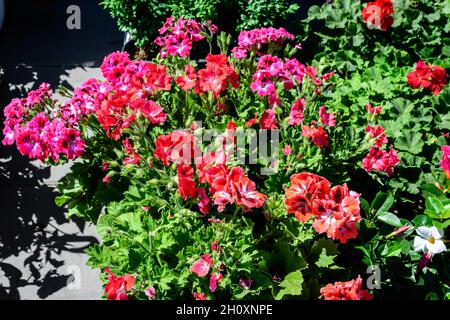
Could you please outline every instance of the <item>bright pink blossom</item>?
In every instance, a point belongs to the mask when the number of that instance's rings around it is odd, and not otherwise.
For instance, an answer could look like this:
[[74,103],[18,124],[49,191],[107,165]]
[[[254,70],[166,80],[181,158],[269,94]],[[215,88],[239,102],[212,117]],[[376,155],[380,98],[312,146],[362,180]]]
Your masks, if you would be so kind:
[[326,108],[325,106],[321,106],[319,109],[319,115],[321,122],[324,126],[329,126],[331,127],[336,125],[335,117],[334,114],[330,113],[327,113]]
[[447,176],[450,180],[450,145],[446,145],[441,148],[442,150],[442,158],[440,162],[440,165],[443,170],[443,171]]
[[210,278],[210,282],[209,287],[211,292],[215,292],[217,288],[218,283],[223,279],[223,275],[220,273],[213,273],[215,274],[211,274]]
[[213,262],[209,254],[203,254],[200,259],[196,260],[192,265],[190,269],[190,271],[196,274],[200,277],[204,277],[208,274],[213,263]]

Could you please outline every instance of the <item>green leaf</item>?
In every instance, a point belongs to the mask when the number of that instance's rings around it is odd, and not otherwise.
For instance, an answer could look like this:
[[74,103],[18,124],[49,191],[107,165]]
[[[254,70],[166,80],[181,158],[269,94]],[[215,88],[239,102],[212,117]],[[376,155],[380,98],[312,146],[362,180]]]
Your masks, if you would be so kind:
[[379,192],[376,196],[371,205],[373,209],[377,210],[378,213],[385,212],[387,212],[392,206],[394,202],[394,198],[391,194],[387,194],[382,192]]
[[127,224],[130,229],[131,230],[137,232],[143,232],[142,223],[140,218],[140,214],[136,212],[131,212],[122,215],[117,218],[120,222],[125,223]]
[[439,199],[432,197],[430,197],[426,199],[426,208],[433,213],[434,213],[438,214],[444,210],[444,207],[442,203]]
[[133,248],[129,250],[128,257],[129,266],[131,270],[135,270],[139,266],[143,259],[142,254],[139,250]]
[[425,226],[432,226],[433,221],[432,220],[431,218],[425,215],[417,215],[412,221],[412,222],[416,227]]
[[429,292],[425,298],[425,300],[441,300],[438,294],[434,292],[430,292],[430,294]]
[[279,286],[283,288],[278,293],[275,297],[276,300],[280,300],[286,295],[298,296],[301,295],[302,291],[302,287],[304,279],[300,270],[298,270],[288,274],[280,284]]
[[395,144],[396,149],[405,151],[409,152],[413,154],[419,154],[422,150],[424,143],[422,139],[422,135],[420,133],[416,132],[408,131],[410,132],[404,132],[402,136],[396,139]]
[[395,227],[400,227],[402,226],[402,222],[400,220],[395,214],[388,212],[381,212],[377,214],[376,217],[378,220]]
[[336,255],[329,255],[328,256],[327,251],[324,247],[321,252],[318,259],[315,263],[318,267],[323,268],[328,267],[334,263],[334,257],[335,259]]
[[432,224],[436,227],[441,230],[446,230],[450,225],[450,219],[448,220],[447,220],[443,222],[435,221],[437,220],[432,221]]
[[56,197],[55,200],[55,204],[59,207],[60,207],[67,203],[71,198],[67,196],[63,195]]

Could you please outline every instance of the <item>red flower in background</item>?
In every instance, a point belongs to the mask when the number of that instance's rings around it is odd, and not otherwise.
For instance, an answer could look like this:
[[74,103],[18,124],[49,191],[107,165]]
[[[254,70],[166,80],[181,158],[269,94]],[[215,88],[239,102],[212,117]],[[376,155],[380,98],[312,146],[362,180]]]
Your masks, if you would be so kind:
[[396,165],[400,163],[398,158],[397,151],[392,148],[389,151],[383,150],[376,146],[373,146],[370,150],[366,157],[362,160],[362,166],[366,171],[370,172],[373,170],[385,172],[390,176],[393,175],[393,170]]
[[176,80],[177,85],[182,89],[182,90],[187,91],[193,88],[195,85],[197,78],[196,70],[195,69],[192,65],[188,64],[186,64],[184,68],[185,68],[185,76],[179,76]]
[[386,135],[385,136],[385,131],[383,127],[379,124],[376,128],[370,125],[368,125],[365,131],[373,138],[375,138],[375,146],[381,148],[383,145],[388,143],[388,139]]
[[312,142],[318,147],[321,148],[325,147],[330,145],[329,144],[328,135],[324,128],[320,126],[319,127],[307,126],[303,126],[302,129],[302,135],[307,138],[312,138]]
[[156,158],[162,161],[165,166],[168,166],[171,162],[178,163],[191,163],[197,153],[197,149],[195,145],[195,139],[193,134],[188,131],[184,130],[178,130],[166,135],[162,135],[158,136],[155,142],[155,149],[153,155]]
[[167,118],[167,116],[164,112],[163,108],[158,105],[155,101],[151,100],[145,100],[147,101],[142,101],[141,106],[140,104],[139,110],[141,113],[145,118],[149,119],[152,124],[157,124],[165,122]]
[[286,144],[282,149],[283,154],[285,154],[287,156],[291,155],[293,152],[293,151],[290,145]]
[[195,292],[193,294],[194,299],[197,300],[206,300],[206,297],[204,293],[203,292],[199,293]]
[[261,193],[256,190],[256,184],[245,175],[245,171],[241,167],[237,167],[230,169],[224,165],[211,169],[210,172],[214,175],[209,177],[212,181],[210,188],[210,192],[215,203],[218,207],[219,212],[223,211],[225,207],[228,203],[232,204],[235,203],[242,206],[244,210],[248,211],[249,209],[261,207],[266,200],[267,196]]
[[291,109],[289,117],[289,125],[299,125],[302,123],[303,119],[303,114],[306,104],[306,100],[302,98],[298,98],[294,103]]
[[188,57],[192,48],[193,42],[197,42],[205,38],[208,31],[214,33],[218,31],[216,26],[210,23],[201,24],[194,20],[180,18],[175,22],[174,16],[167,18],[162,28],[159,29],[160,36],[153,42],[159,46],[162,47],[161,54],[162,59],[168,55],[184,57]]
[[419,61],[416,63],[416,67],[414,71],[409,73],[407,76],[408,83],[414,88],[416,89],[422,86],[422,87],[427,88],[431,85],[431,70],[429,66],[424,62],[423,61]]
[[417,89],[421,87],[425,88],[429,88],[433,95],[439,94],[444,87],[448,82],[448,75],[445,70],[445,69],[439,66],[429,65],[422,61],[418,61],[416,64],[415,70],[407,74],[407,79],[408,83],[412,88]]
[[308,173],[293,174],[290,179],[292,185],[285,191],[286,197],[285,203],[288,214],[294,214],[297,219],[301,222],[306,222],[314,212],[313,203],[316,199],[324,199],[330,190],[330,186],[329,181],[324,178],[314,174]]
[[435,95],[439,94],[444,87],[448,82],[448,75],[445,70],[445,69],[439,66],[431,66],[432,71],[431,78],[431,82],[430,89],[434,96]]
[[130,142],[129,138],[127,138],[121,142],[124,147],[126,152],[129,156],[124,159],[124,164],[132,164],[136,165],[139,164],[140,160],[140,157],[136,152],[131,141]]
[[200,211],[203,215],[207,215],[209,212],[212,206],[212,202],[210,198],[208,197],[204,188],[202,187],[198,188],[197,187],[198,206]]
[[335,118],[334,114],[330,113],[327,113],[326,107],[325,106],[321,106],[319,109],[319,115],[321,122],[324,126],[335,126],[336,124]]
[[223,275],[220,273],[215,273],[210,276],[210,282],[209,287],[211,292],[215,292],[217,288],[218,283],[223,279]]
[[210,91],[214,93],[217,97],[221,92],[227,88],[228,82],[236,89],[239,85],[239,77],[231,65],[228,65],[228,58],[225,54],[221,54],[217,55],[208,54],[206,58],[206,68],[198,71],[198,79],[196,83],[195,88],[196,93],[201,94]]
[[374,114],[379,115],[381,113],[382,107],[382,106],[373,107],[370,103],[367,103],[365,107],[368,113],[372,115]]
[[443,170],[443,171],[447,176],[450,180],[450,146],[448,145],[444,146],[441,149],[443,153],[442,158],[440,162],[440,165]]
[[374,27],[383,31],[385,31],[393,24],[394,20],[391,15],[394,14],[394,7],[391,0],[377,0],[374,2],[368,2],[366,7],[362,9],[363,20],[367,23],[369,27]]
[[135,279],[134,277],[128,274],[124,276],[117,276],[113,274],[109,268],[105,268],[105,272],[109,273],[108,279],[109,283],[105,287],[105,291],[107,295],[107,300],[128,300],[127,292],[131,291],[134,285]]
[[361,221],[359,201],[359,194],[349,190],[346,184],[340,186],[336,186],[330,189],[330,184],[328,180],[315,174],[307,173],[300,173],[291,176],[291,186],[285,192],[286,198],[285,203],[288,214],[294,214],[299,222],[304,222],[308,221],[312,214],[314,217],[313,227],[319,234],[326,232],[328,237],[344,243],[349,239],[355,239],[358,233],[356,222]]
[[320,234],[326,232],[328,237],[333,239],[338,240],[342,243],[346,243],[348,239],[353,239],[357,237],[358,232],[356,223],[361,220],[360,209],[359,194],[356,193],[349,190],[346,184],[340,186],[336,186],[331,189],[329,196],[326,200],[319,200],[313,203],[315,207],[314,209],[316,216],[313,225],[314,229]]
[[374,296],[370,294],[368,290],[361,289],[362,283],[362,279],[359,275],[356,279],[345,282],[335,282],[334,284],[330,284],[320,289],[321,296],[326,300],[372,300]]
[[247,121],[245,125],[246,127],[250,127],[257,123],[258,123],[259,120],[258,113],[254,113],[254,117]]
[[275,111],[271,109],[267,109],[262,115],[260,124],[262,129],[270,130],[273,129],[277,129],[278,127]]
[[191,166],[184,163],[177,164],[178,187],[178,191],[181,196],[186,200],[189,198],[195,198],[197,194],[196,186],[196,182],[193,178],[194,174],[194,170]]

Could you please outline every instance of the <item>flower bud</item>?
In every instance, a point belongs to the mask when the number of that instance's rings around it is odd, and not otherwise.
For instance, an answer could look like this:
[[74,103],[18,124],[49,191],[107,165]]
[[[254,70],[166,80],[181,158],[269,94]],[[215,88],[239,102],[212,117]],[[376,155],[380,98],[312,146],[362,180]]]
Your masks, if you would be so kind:
[[420,273],[425,266],[429,263],[432,257],[432,253],[430,252],[425,252],[422,256],[418,264],[417,271],[416,269],[416,274]]

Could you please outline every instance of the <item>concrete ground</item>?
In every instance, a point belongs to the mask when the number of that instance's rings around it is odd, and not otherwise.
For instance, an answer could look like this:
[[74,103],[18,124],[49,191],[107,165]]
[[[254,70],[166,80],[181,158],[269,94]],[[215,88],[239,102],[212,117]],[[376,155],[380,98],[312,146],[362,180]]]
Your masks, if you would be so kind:
[[[87,257],[82,251],[88,246],[99,241],[94,227],[78,219],[67,219],[65,212],[54,204],[54,199],[57,194],[54,189],[57,182],[67,171],[67,167],[47,167],[23,157],[12,147],[5,147],[0,144],[0,299],[100,299],[102,294],[102,286],[98,279],[98,272],[86,266]],[[49,82],[55,89],[60,83],[71,89],[91,77],[98,77],[100,73],[98,68],[104,56],[121,48],[123,36],[107,13],[98,6],[98,0],[7,0],[5,25],[0,33],[0,71],[0,101],[0,111],[12,98],[24,96],[27,90],[35,88],[42,82]],[[81,30],[69,30],[66,23],[69,16],[66,8],[75,4],[80,8]]]

